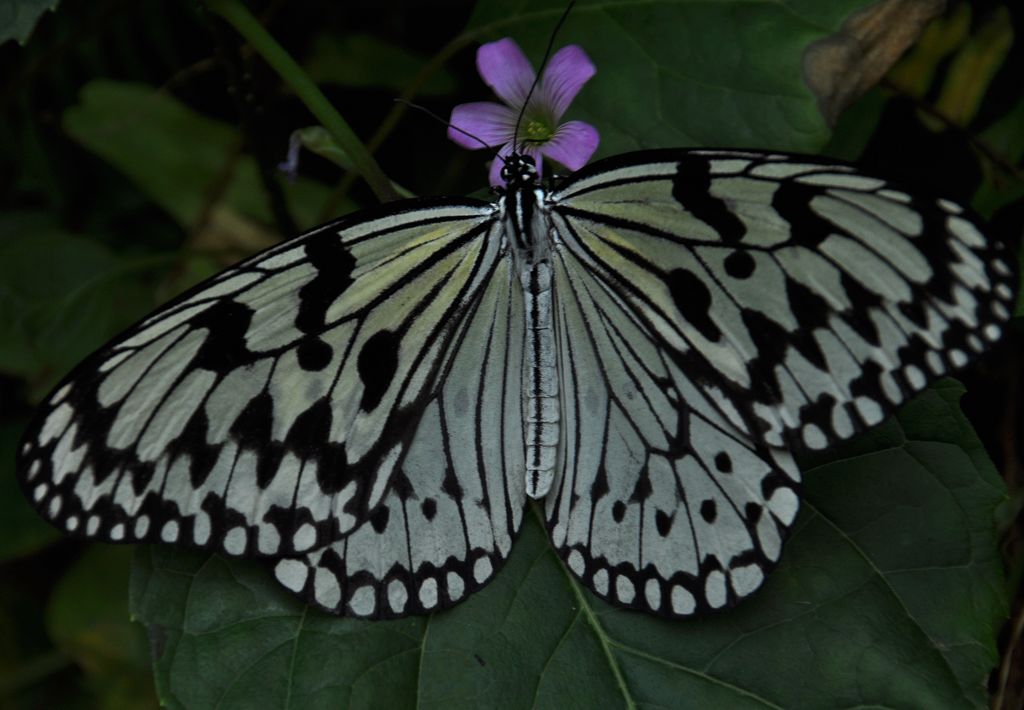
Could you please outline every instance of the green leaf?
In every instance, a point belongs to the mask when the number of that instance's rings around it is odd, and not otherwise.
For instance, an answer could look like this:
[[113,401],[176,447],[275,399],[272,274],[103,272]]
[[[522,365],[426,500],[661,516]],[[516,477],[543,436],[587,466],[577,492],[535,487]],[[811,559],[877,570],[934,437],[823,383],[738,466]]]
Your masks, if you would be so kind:
[[[426,59],[376,36],[364,34],[339,35],[331,33],[318,35],[311,52],[304,62],[307,73],[317,83],[330,83],[353,87],[378,87],[400,92],[413,79],[426,63]],[[422,96],[434,96],[450,94],[455,90],[455,82],[451,75],[443,71],[433,75],[416,93]]]
[[168,707],[283,707],[394,706],[607,707],[635,705],[709,707],[844,707],[849,706],[986,707],[985,677],[996,662],[995,632],[1008,612],[993,522],[995,508],[1006,499],[1005,489],[957,404],[963,388],[947,382],[922,394],[883,427],[835,451],[808,470],[805,504],[778,567],[759,594],[731,611],[682,623],[611,608],[580,587],[557,560],[533,509],[508,563],[489,586],[452,610],[426,617],[374,623],[331,617],[304,607],[282,589],[262,565],[164,547],[140,548],[135,559],[131,599],[132,612],[151,630],[159,697]]
[[92,545],[67,572],[55,589],[47,610],[47,625],[53,642],[64,655],[75,660],[87,677],[87,684],[99,707],[112,709],[154,707],[152,678],[147,660],[147,645],[143,629],[128,619],[126,590],[131,553],[128,548],[106,545]]
[[0,0],[0,45],[12,39],[24,45],[44,13],[48,11],[55,11],[60,0]]
[[38,388],[49,384],[132,320],[140,316],[152,305],[122,276],[127,263],[97,242],[70,234],[58,228],[49,216],[31,213],[13,213],[0,217],[0,371],[25,377]]
[[60,537],[60,533],[53,527],[48,524],[30,507],[22,493],[15,477],[14,463],[16,451],[23,426],[21,422],[15,424],[9,423],[0,424],[0,563],[24,556],[44,547]]
[[[213,221],[213,226],[232,233],[234,238],[255,247],[266,246],[275,237],[264,228],[274,222],[254,158],[240,153],[241,138],[235,128],[196,113],[170,95],[145,85],[96,79],[82,88],[80,104],[67,110],[62,118],[65,130],[79,143],[117,168],[186,229],[194,229],[203,220]],[[299,224],[311,226],[330,191],[325,186],[299,179],[294,185],[283,182],[283,190]],[[286,146],[280,146],[283,158]]]
[[[578,2],[556,39],[556,47],[580,43],[596,65],[597,74],[584,88],[566,116],[595,124],[602,136],[598,157],[653,146],[724,146],[814,152],[826,142],[830,133],[812,93],[802,81],[802,54],[810,44],[837,31],[850,13],[871,3],[860,0],[839,0],[835,2],[744,3],[665,0],[628,0],[612,3]],[[553,28],[565,5],[544,0],[479,2],[469,26],[480,42],[511,36],[537,64]]]

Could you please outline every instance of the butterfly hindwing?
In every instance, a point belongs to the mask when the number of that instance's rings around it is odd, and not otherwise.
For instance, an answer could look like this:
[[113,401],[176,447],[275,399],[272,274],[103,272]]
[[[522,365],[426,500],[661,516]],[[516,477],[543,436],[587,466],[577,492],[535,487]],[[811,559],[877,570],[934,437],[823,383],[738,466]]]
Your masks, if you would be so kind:
[[522,299],[507,259],[495,264],[487,285],[453,336],[441,384],[411,436],[411,443],[382,503],[370,512],[369,521],[341,540],[298,557],[279,561],[274,569],[278,580],[310,602],[331,612],[371,618],[391,618],[449,607],[486,584],[508,555],[522,521],[525,499],[523,432],[521,415],[523,320],[521,316]]
[[556,267],[557,314],[564,430],[562,455],[547,503],[548,525],[554,545],[569,568],[599,595],[621,605],[671,616],[683,616],[724,607],[757,589],[780,555],[782,540],[797,511],[799,474],[788,451],[751,440],[740,432],[681,370],[659,340],[617,294],[566,251]]
[[108,541],[174,542],[212,548],[231,555],[290,555],[322,546],[358,528],[383,499],[392,473],[410,443],[407,434],[432,399],[453,330],[492,272],[498,249],[492,208],[484,203],[446,200],[405,203],[327,225],[245,261],[181,297],[118,338],[76,369],[42,404],[19,449],[19,469],[26,494],[44,516],[66,531]]

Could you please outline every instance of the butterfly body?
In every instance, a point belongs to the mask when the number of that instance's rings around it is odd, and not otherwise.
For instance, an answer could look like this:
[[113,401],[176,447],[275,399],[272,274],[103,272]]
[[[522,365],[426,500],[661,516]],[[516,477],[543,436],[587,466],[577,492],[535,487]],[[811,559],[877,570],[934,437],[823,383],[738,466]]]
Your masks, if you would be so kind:
[[19,449],[18,471],[24,491],[43,516],[70,533],[108,541],[182,543],[231,555],[271,558],[280,583],[322,609],[369,618],[391,618],[449,607],[486,584],[510,552],[529,497],[541,498],[553,546],[575,576],[599,595],[623,606],[676,617],[727,607],[757,590],[776,561],[799,508],[799,473],[791,451],[822,448],[869,428],[931,380],[961,367],[999,338],[1015,294],[1015,276],[1004,248],[955,203],[916,196],[884,180],[817,158],[745,151],[679,149],[631,153],[597,162],[547,190],[528,167],[509,166],[509,187],[495,203],[445,198],[395,203],[339,220],[256,255],[178,298],[86,360],[44,400]]

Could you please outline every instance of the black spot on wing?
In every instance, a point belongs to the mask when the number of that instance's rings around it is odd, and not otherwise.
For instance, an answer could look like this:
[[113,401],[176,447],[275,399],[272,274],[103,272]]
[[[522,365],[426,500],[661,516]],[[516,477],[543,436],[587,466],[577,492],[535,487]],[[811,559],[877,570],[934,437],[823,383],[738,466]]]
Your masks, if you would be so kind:
[[169,468],[173,469],[177,459],[182,456],[186,456],[190,459],[188,468],[191,486],[198,488],[204,484],[220,454],[221,446],[208,444],[207,439],[209,428],[209,422],[204,409],[200,408],[194,411],[179,436],[168,444]]
[[374,530],[378,534],[383,534],[387,527],[390,515],[390,509],[384,505],[380,505],[370,514],[369,521]]
[[[857,334],[870,344],[877,347],[881,345],[881,337],[876,324],[870,316],[871,309],[881,307],[882,299],[879,295],[869,290],[858,281],[843,271],[839,280],[853,306],[849,311],[843,314],[844,319]],[[920,303],[915,301],[915,306],[911,306],[910,312],[917,316],[920,308],[921,322],[908,315],[915,322],[923,327],[927,324]]]
[[428,497],[422,502],[421,509],[424,516],[428,521],[432,521],[437,513],[437,504],[435,498]]
[[673,179],[673,196],[685,210],[715,230],[727,244],[740,241],[746,233],[746,228],[742,221],[736,216],[725,200],[715,197],[712,193],[712,185],[713,179],[710,173],[710,161],[705,156],[685,155],[679,161],[677,174]]
[[[253,310],[245,305],[226,298],[216,302],[189,321],[192,328],[206,329],[206,336],[192,362],[193,366],[224,374],[254,361],[256,357],[246,346],[246,336],[252,322]],[[173,354],[173,348],[168,354]]]
[[753,275],[756,266],[754,258],[749,252],[742,250],[737,250],[729,254],[724,261],[724,267],[727,274],[733,278],[743,280],[748,278]]
[[285,446],[300,457],[315,462],[317,481],[324,493],[337,493],[351,480],[353,473],[350,469],[344,444],[330,441],[330,432],[333,416],[330,402],[326,397],[318,400],[295,419],[285,438]]
[[786,179],[780,183],[772,199],[772,206],[786,222],[794,226],[790,234],[792,242],[808,248],[816,248],[830,235],[839,231],[833,223],[825,219],[810,208],[810,200],[821,192],[816,187]]
[[593,481],[591,485],[590,492],[591,498],[596,501],[608,494],[610,490],[608,483],[606,470],[602,462],[595,473]]
[[664,511],[659,509],[655,514],[655,523],[658,534],[662,537],[667,537],[671,530],[674,519],[674,514],[670,515]]
[[359,406],[363,411],[371,411],[377,407],[390,385],[398,367],[398,351],[401,340],[397,334],[388,330],[380,330],[367,340],[359,351],[357,362],[357,370],[365,389]]
[[306,255],[309,262],[316,270],[317,275],[299,290],[299,309],[295,319],[295,326],[304,333],[318,334],[324,330],[327,311],[334,302],[352,283],[352,271],[355,266],[355,259],[343,245],[337,233],[326,231],[309,238],[305,246]]
[[241,450],[248,450],[256,453],[256,476],[257,484],[262,490],[270,484],[279,468],[285,450],[280,442],[275,442],[272,435],[274,402],[272,396],[265,390],[252,399],[241,412],[230,428],[230,432]]
[[706,499],[701,504],[699,510],[701,517],[708,523],[714,523],[717,517],[717,507],[716,502],[712,499]]
[[632,492],[630,499],[631,502],[637,502],[641,503],[649,498],[653,492],[653,488],[646,471],[643,471],[637,481]]
[[308,336],[300,341],[297,347],[297,358],[299,366],[305,371],[319,371],[323,369],[330,363],[333,353],[332,347],[326,342],[316,337]]
[[733,469],[731,459],[727,452],[722,451],[715,455],[714,462],[716,468],[723,473],[732,473]]
[[687,269],[676,269],[666,274],[666,283],[674,302],[682,317],[708,340],[714,342],[718,341],[721,336],[721,331],[711,318],[712,295],[704,281]]

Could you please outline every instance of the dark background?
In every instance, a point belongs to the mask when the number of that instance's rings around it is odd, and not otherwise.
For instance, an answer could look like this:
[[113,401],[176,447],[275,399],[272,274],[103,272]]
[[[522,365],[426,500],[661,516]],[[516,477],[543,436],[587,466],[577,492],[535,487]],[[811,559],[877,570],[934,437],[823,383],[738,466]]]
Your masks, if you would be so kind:
[[[89,240],[116,254],[137,258],[172,255],[115,277],[120,287],[96,301],[108,310],[94,322],[96,304],[71,303],[75,321],[101,324],[64,344],[39,346],[36,331],[49,327],[44,314],[12,329],[21,314],[12,283],[0,280],[0,340],[27,336],[30,357],[0,357],[0,431],[5,459],[0,472],[10,481],[13,444],[33,405],[73,362],[161,301],[263,243],[257,241],[203,245],[204,225],[185,228],[131,180],[68,134],[61,122],[65,111],[78,102],[81,88],[96,77],[141,82],[173,96],[203,115],[241,128],[237,153],[255,156],[271,218],[263,227],[270,237],[291,235],[303,224],[285,208],[277,163],[284,159],[291,130],[316,122],[270,69],[243,47],[234,32],[195,3],[63,0],[55,13],[46,13],[25,47],[9,41],[0,50],[0,245],[33,240],[33,228]],[[93,559],[84,544],[61,539],[37,522],[18,523],[19,538],[0,554],[0,707],[144,707],[152,701],[145,641],[126,622],[127,554]],[[964,125],[922,131],[922,113],[937,96],[949,65],[940,61],[926,96],[910,99],[886,79],[873,95],[882,117],[858,161],[866,167],[969,203],[986,180],[1023,185],[1021,162],[995,151],[988,155],[976,137],[1019,105],[1024,71],[1024,44],[1018,39],[1000,64],[975,115]],[[294,57],[309,59],[322,36],[365,34],[407,51],[412,61],[382,85],[373,65],[337,81],[317,82],[362,138],[372,136],[417,68],[456,36],[470,17],[474,3],[354,3],[318,2],[252,2],[249,6]],[[962,404],[1011,490],[1011,518],[1020,511],[1024,430],[1022,423],[1024,334],[1018,319],[1004,343],[961,376],[969,391]],[[375,154],[390,178],[419,195],[464,194],[485,190],[485,155],[458,150],[445,137],[444,127],[421,113],[408,112]],[[446,62],[437,84],[414,100],[445,118],[454,104],[487,98],[474,68],[474,46],[467,46]],[[376,202],[367,187],[328,161],[304,151],[300,174],[334,191],[323,219]],[[35,270],[17,276],[40,286],[59,288],[66,270],[59,240],[29,259]],[[1024,202],[1018,199],[999,206],[989,214],[994,233],[1015,244],[1024,227]],[[1017,586],[1022,575],[1021,525],[1007,522],[1004,549],[1011,584]],[[975,27],[996,11],[1006,12],[1019,29],[1024,12],[1018,3],[972,2]],[[0,485],[0,514],[10,521],[28,520],[16,506],[14,485]],[[845,135],[856,130],[842,121],[831,149],[840,153]],[[76,592],[60,591],[70,575],[83,581]],[[1012,640],[1009,630],[1003,633],[1003,654]],[[1019,592],[1011,614],[1022,614]]]

